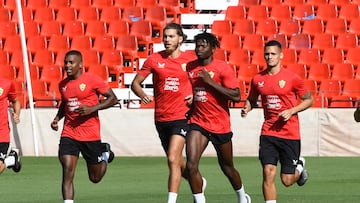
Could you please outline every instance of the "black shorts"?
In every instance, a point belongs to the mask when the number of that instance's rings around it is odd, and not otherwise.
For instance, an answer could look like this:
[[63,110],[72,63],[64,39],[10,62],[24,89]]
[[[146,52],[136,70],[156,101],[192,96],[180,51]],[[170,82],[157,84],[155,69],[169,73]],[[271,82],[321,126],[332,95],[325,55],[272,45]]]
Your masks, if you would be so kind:
[[227,133],[223,134],[220,134],[212,133],[206,130],[200,126],[196,124],[191,124],[190,126],[190,130],[189,132],[193,131],[191,130],[196,130],[200,132],[212,142],[213,145],[219,145],[224,144],[231,141],[233,134],[232,132]]
[[263,166],[267,164],[271,164],[276,166],[278,161],[280,161],[281,167],[281,173],[288,174],[294,174],[300,154],[301,144],[300,140],[294,140],[284,139],[272,136],[268,136],[260,135],[260,143],[259,158]]
[[10,144],[9,142],[0,142],[0,159],[3,160],[7,154]]
[[102,153],[107,151],[106,150],[106,145],[99,140],[97,141],[79,141],[66,137],[61,137],[59,146],[59,150],[58,155],[59,157],[63,155],[71,155],[79,157],[80,152],[88,164],[94,164],[99,163],[103,160]]
[[166,122],[161,122],[155,121],[155,125],[161,141],[162,146],[167,152],[168,150],[170,141],[170,137],[173,135],[179,135],[184,137],[185,138],[187,133],[189,129],[189,127],[187,123],[187,120],[183,119],[185,120],[178,120]]

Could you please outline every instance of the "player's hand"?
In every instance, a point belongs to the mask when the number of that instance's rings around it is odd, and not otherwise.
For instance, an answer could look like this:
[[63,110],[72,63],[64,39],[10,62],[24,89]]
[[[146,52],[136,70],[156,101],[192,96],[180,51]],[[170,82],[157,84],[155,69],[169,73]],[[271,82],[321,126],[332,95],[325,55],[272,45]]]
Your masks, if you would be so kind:
[[358,107],[354,113],[354,118],[356,122],[360,122],[360,107]]
[[285,110],[279,113],[279,117],[280,117],[285,121],[289,120],[293,114],[292,110],[290,109],[286,109],[288,110]]
[[153,97],[148,95],[145,96],[141,99],[144,104],[148,104],[153,101]]
[[80,116],[83,116],[88,115],[94,112],[93,108],[89,106],[85,105],[80,105],[79,108],[75,109],[75,111],[79,113]]
[[202,80],[206,83],[210,83],[212,79],[210,73],[205,69],[203,69],[199,71],[198,74],[199,77],[203,79]]
[[247,99],[245,103],[245,104],[241,111],[241,117],[246,117],[248,112],[251,110],[251,105],[249,101]]
[[14,112],[12,114],[14,121],[16,124],[20,123],[20,119],[19,115]]
[[187,96],[186,95],[185,100],[188,106],[191,106],[193,102],[193,95],[192,94]]
[[52,130],[57,131],[58,131],[58,121],[57,120],[53,120],[51,124],[51,126]]

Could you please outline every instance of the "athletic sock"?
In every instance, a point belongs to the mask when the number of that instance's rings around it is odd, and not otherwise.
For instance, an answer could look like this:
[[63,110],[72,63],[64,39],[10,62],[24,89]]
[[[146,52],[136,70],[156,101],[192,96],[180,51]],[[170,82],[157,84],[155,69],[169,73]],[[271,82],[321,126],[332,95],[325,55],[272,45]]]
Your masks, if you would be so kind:
[[301,164],[298,164],[296,168],[299,172],[299,174],[301,174],[304,168],[303,167]]
[[64,200],[64,203],[74,203],[74,200]]
[[195,198],[195,203],[205,203],[206,202],[205,199],[204,193],[199,193],[197,194],[193,194],[194,200]]
[[242,184],[242,187],[238,190],[235,191],[237,195],[238,199],[238,203],[247,203],[247,198],[246,200],[244,187]]
[[266,201],[264,202],[266,203],[276,203],[276,200],[268,200]]
[[168,195],[168,203],[176,203],[177,197],[178,194],[173,192],[169,192]]
[[108,163],[108,159],[110,155],[110,153],[108,152],[103,152],[102,155],[103,160],[107,163]]
[[15,157],[13,156],[7,156],[4,160],[4,162],[6,166],[6,167],[10,167],[15,165]]

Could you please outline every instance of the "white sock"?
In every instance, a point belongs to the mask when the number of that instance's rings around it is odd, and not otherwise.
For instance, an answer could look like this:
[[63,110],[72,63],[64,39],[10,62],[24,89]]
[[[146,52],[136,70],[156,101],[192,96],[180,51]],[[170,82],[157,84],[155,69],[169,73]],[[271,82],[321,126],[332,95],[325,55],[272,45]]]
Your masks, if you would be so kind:
[[108,152],[103,152],[102,154],[103,160],[107,163],[108,163],[108,159],[110,155],[110,153]]
[[168,195],[168,203],[176,203],[177,197],[178,194],[173,192],[169,192]]
[[264,202],[266,203],[276,203],[276,200],[268,200],[266,201]]
[[247,198],[246,200],[244,187],[242,184],[242,187],[238,190],[235,191],[237,195],[238,199],[238,203],[247,203]]
[[64,203],[74,203],[74,200],[64,200]]
[[204,193],[200,193],[196,194],[193,194],[194,200],[195,198],[195,203],[205,203],[206,202]]
[[298,164],[296,168],[299,172],[299,174],[301,174],[303,170],[303,166],[300,164]]
[[15,163],[15,157],[13,156],[9,156],[5,158],[4,161],[4,162],[7,168],[8,167],[13,166]]

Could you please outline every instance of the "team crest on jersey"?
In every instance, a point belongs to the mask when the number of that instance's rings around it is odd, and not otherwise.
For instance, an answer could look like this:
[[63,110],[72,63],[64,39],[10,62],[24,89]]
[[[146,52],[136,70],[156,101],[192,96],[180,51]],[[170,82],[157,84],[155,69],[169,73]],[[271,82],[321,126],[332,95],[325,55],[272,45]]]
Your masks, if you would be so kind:
[[86,86],[86,84],[82,83],[79,85],[80,90],[83,91],[85,90]]
[[280,88],[284,88],[284,87],[286,83],[286,81],[284,80],[280,80],[279,82],[279,86]]
[[3,94],[4,90],[3,88],[0,88],[0,96]]
[[210,71],[209,74],[211,78],[213,78],[215,74],[213,71]]
[[182,63],[184,64],[181,64],[182,70],[185,71],[186,71],[186,63]]
[[158,68],[164,68],[165,67],[165,63],[162,63],[158,62]]

